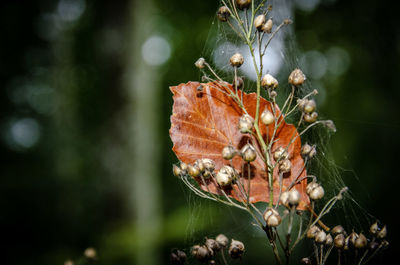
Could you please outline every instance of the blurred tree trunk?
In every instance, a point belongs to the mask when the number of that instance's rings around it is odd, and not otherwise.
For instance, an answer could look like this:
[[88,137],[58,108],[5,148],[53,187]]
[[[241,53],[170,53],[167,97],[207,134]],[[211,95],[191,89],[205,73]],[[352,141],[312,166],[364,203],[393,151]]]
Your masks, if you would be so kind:
[[153,28],[154,19],[149,19],[154,9],[152,0],[145,1],[132,1],[129,12],[129,17],[126,36],[128,40],[126,63],[126,69],[124,75],[124,85],[128,95],[127,123],[129,132],[128,139],[131,155],[125,158],[132,161],[130,170],[132,182],[131,199],[136,229],[137,242],[136,257],[136,264],[150,265],[155,264],[161,264],[160,260],[161,254],[159,248],[162,212],[160,199],[159,160],[159,130],[157,120],[159,116],[157,106],[160,79],[155,67],[151,67],[143,61],[141,50],[143,43]]

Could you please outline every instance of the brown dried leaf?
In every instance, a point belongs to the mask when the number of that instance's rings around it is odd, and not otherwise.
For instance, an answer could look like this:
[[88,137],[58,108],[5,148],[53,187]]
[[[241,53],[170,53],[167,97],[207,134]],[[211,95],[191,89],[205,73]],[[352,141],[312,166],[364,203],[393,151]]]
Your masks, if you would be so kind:
[[[240,133],[237,127],[239,118],[244,113],[231,97],[222,92],[233,87],[226,83],[206,83],[190,82],[186,84],[182,84],[170,88],[173,94],[174,103],[171,118],[170,136],[174,144],[173,149],[180,161],[187,163],[193,163],[200,158],[209,158],[215,161],[217,170],[224,165],[230,165],[230,162],[222,158],[221,151],[226,145],[231,145],[240,150],[246,143],[251,142],[261,154],[260,147],[255,137]],[[280,147],[286,148],[292,139],[296,137],[295,141],[288,147],[289,158],[292,164],[292,170],[285,174],[283,180],[283,192],[296,179],[300,179],[307,175],[301,155],[301,140],[294,125],[287,124],[283,121],[279,127],[275,139],[277,140],[272,147],[272,152]],[[250,174],[240,157],[236,157],[232,160],[233,166],[241,175],[246,190],[248,186],[248,179],[250,175],[250,202],[269,202],[269,193],[268,176],[265,164],[259,154],[256,160],[251,163]],[[256,110],[256,93],[243,93],[243,104],[249,114],[254,118]],[[301,201],[298,208],[304,210],[310,202],[306,193],[307,180],[305,179],[294,187],[301,193]],[[205,186],[202,180],[197,179],[202,189],[220,195],[221,191],[215,181],[208,181]],[[273,174],[274,198],[274,204],[278,203],[279,191],[279,181],[278,168],[276,167]],[[264,139],[272,136],[274,125],[265,126],[260,121],[259,126]],[[235,183],[230,190],[224,190],[229,196],[238,200],[244,199]],[[261,113],[266,107],[272,112],[270,102],[261,97],[260,106]],[[277,116],[281,112],[276,108]],[[202,89],[198,89],[201,84]]]

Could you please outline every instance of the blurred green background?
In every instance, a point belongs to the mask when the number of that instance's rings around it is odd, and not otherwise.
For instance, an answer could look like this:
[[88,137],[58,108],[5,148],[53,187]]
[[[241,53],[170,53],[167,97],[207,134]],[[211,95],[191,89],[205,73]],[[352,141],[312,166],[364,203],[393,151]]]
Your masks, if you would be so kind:
[[[171,164],[177,162],[168,133],[172,102],[169,86],[201,78],[193,63],[198,57],[203,56],[205,47],[219,2],[215,0],[200,1],[126,0],[117,1],[69,0],[52,1],[2,0],[0,4],[0,96],[1,169],[0,186],[1,264],[63,264],[66,259],[78,259],[88,246],[98,250],[98,264],[169,264],[169,251],[175,247],[187,249],[193,244],[221,232],[243,241],[247,245],[246,264],[269,264],[270,253],[265,250],[265,238],[252,228],[246,215],[241,212],[195,198],[171,173]],[[312,0],[291,0],[299,61],[304,67],[310,86],[324,90],[319,108],[320,115],[334,120],[338,130],[329,144],[337,164],[344,168],[343,179],[364,209],[388,225],[391,248],[371,263],[388,263],[396,255],[398,228],[397,221],[398,185],[399,111],[399,26],[396,9],[389,4],[376,1]]]

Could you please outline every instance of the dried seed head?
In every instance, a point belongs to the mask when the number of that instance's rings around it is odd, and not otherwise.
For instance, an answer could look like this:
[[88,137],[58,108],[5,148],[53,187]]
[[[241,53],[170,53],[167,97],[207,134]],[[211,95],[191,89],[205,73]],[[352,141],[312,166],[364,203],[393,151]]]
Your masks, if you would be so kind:
[[286,19],[282,22],[286,25],[288,25],[293,23],[291,19]]
[[347,251],[348,250],[349,250],[351,242],[350,244],[350,236],[347,236],[344,240],[344,244],[343,249]]
[[321,185],[314,182],[312,182],[308,184],[306,189],[307,193],[312,200],[317,200],[321,199],[324,195],[324,190]]
[[349,235],[349,244],[350,242],[352,246],[355,246],[356,241],[358,237],[359,237],[357,233],[353,232]]
[[275,161],[286,159],[288,159],[288,154],[284,147],[280,147],[274,151],[273,156]]
[[334,245],[335,247],[340,249],[344,247],[345,243],[345,236],[343,234],[339,234],[335,236],[334,241]]
[[376,222],[370,226],[370,233],[374,235],[378,232],[379,228],[377,222]]
[[91,247],[90,247],[86,249],[85,248],[84,254],[85,258],[89,260],[96,260],[97,258],[97,253],[95,249]]
[[255,148],[251,145],[250,144],[246,144],[241,150],[241,155],[244,161],[249,162],[251,162],[255,160],[257,156]]
[[269,95],[271,99],[272,97],[272,99],[275,98],[277,96],[277,92],[275,91],[271,91]]
[[195,177],[199,176],[201,172],[200,171],[198,167],[194,165],[190,165],[189,163],[188,168],[188,173],[191,177]]
[[202,246],[196,245],[192,247],[192,251],[191,252],[194,257],[198,260],[202,262],[209,260],[213,255],[214,254],[213,251],[205,246]]
[[271,112],[266,108],[262,113],[260,118],[261,118],[262,123],[266,125],[270,125],[270,124],[274,123],[275,119],[275,118],[272,112]]
[[259,15],[254,19],[254,24],[255,28],[259,31],[262,31],[262,29],[264,25],[266,20],[266,16],[263,14]]
[[264,213],[263,216],[263,217],[265,221],[267,226],[272,227],[277,227],[281,222],[281,218],[279,214],[279,212],[272,208],[267,208]]
[[215,252],[219,251],[221,248],[221,247],[218,242],[214,239],[206,239],[205,245],[210,249],[211,249]]
[[310,113],[314,112],[316,108],[316,104],[314,100],[312,98],[311,100],[307,100],[307,101],[304,106],[304,112],[309,113]]
[[261,85],[266,88],[269,88],[274,89],[278,86],[278,82],[276,78],[269,74],[265,74],[267,75],[264,75],[261,81]]
[[254,120],[250,115],[246,114],[245,114],[241,116],[239,120],[239,131],[242,133],[249,133],[252,131],[254,124]]
[[202,161],[202,162],[204,169],[210,172],[214,171],[215,167],[215,162],[211,159],[207,158],[203,158]]
[[223,234],[219,234],[216,238],[216,240],[220,246],[225,247],[228,245],[229,241],[229,239]]
[[341,225],[338,225],[334,227],[334,229],[333,227],[331,231],[332,235],[337,236],[335,235],[341,234],[345,234],[345,230],[344,229]]
[[298,205],[300,201],[300,196],[301,198],[299,191],[298,193],[297,189],[291,189],[289,192],[288,200],[289,204],[293,206],[297,206]]
[[298,86],[303,84],[306,79],[305,75],[303,73],[300,69],[296,68],[298,69],[293,70],[289,76],[288,81],[291,84],[295,86]]
[[326,233],[322,230],[320,230],[315,236],[315,240],[317,243],[324,244],[326,240],[327,237]]
[[310,259],[306,257],[301,259],[301,264],[306,265],[311,265],[312,264]]
[[312,123],[316,121],[318,117],[318,113],[317,112],[314,112],[310,113],[306,113],[304,116],[304,121],[308,123]]
[[241,89],[243,88],[243,84],[244,84],[243,78],[242,78],[238,76],[235,78],[234,79],[232,83],[232,86],[238,88],[236,89]]
[[226,22],[231,14],[230,15],[229,9],[225,6],[221,6],[218,11],[217,14],[218,19],[222,22]]
[[180,250],[179,250],[175,249],[177,250],[173,250],[170,255],[170,259],[171,263],[175,265],[179,265],[184,264],[187,258],[186,253]]
[[314,225],[310,227],[307,231],[306,236],[311,239],[315,238],[316,236],[320,231],[320,229],[316,226]]
[[224,165],[219,171],[216,176],[216,180],[219,185],[223,187],[228,186],[231,184],[236,174],[235,175],[235,171],[232,167]]
[[173,174],[177,177],[178,177],[182,174],[182,170],[177,166],[174,164],[173,165]]
[[291,165],[292,167],[290,160],[288,159],[284,159],[279,162],[279,172],[282,173],[286,173],[290,171],[291,169]]
[[358,249],[366,247],[368,242],[366,237],[361,233],[360,233],[358,238],[356,240],[354,244],[355,248],[359,248]]
[[210,265],[214,265],[217,264],[215,260],[211,260],[207,263]]
[[325,245],[330,246],[333,244],[333,239],[331,235],[332,234],[328,234],[326,238]]
[[262,31],[267,33],[271,33],[273,25],[273,23],[272,19],[268,19],[266,23],[263,25],[262,30]]
[[195,62],[195,66],[200,69],[203,69],[205,67],[205,63],[206,63],[205,59],[201,57],[202,58],[200,58]]
[[183,172],[181,173],[186,173],[188,168],[187,164],[183,162],[180,163],[180,168]]
[[315,156],[316,152],[315,144],[314,146],[308,145],[310,144],[306,144],[304,145],[303,146],[301,150],[301,154],[304,158],[308,158],[310,159]]
[[383,226],[383,228],[376,234],[377,238],[382,239],[386,237],[387,235],[387,230],[386,226],[387,225]]
[[228,251],[231,258],[235,259],[240,258],[243,254],[245,250],[245,248],[244,244],[240,241],[239,241],[232,239],[230,246]]
[[230,59],[230,64],[234,67],[239,67],[244,63],[244,59],[242,55],[239,53],[235,53]]
[[282,192],[280,197],[280,201],[284,206],[289,208],[290,207],[289,202],[289,191],[285,191],[283,192]]
[[233,158],[236,154],[236,151],[234,147],[230,145],[229,146],[225,146],[222,151],[222,156],[225,160],[229,160]]
[[251,4],[251,0],[236,0],[236,4],[239,9],[242,10],[247,9],[250,5]]
[[333,121],[331,120],[327,120],[323,122],[323,123],[327,129],[328,129],[332,132],[336,132],[337,130],[335,125]]
[[205,168],[204,163],[203,165],[203,160],[201,159],[197,159],[193,165],[193,166],[198,168],[201,173],[204,172]]

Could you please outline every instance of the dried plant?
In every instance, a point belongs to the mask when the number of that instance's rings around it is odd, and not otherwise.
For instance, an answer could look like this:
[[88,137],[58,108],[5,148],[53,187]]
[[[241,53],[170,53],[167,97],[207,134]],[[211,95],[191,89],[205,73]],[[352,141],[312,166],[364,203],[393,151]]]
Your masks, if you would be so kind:
[[[376,223],[371,226],[369,239],[362,233],[348,233],[339,225],[332,228],[323,223],[323,218],[327,215],[338,200],[342,200],[348,188],[343,186],[339,192],[319,206],[325,194],[324,189],[317,176],[307,174],[307,165],[315,157],[317,146],[301,142],[301,137],[316,126],[324,126],[329,130],[336,131],[334,124],[331,120],[319,120],[313,97],[318,94],[317,89],[301,97],[301,89],[306,80],[305,74],[299,69],[294,69],[288,77],[290,91],[280,107],[276,99],[280,92],[278,80],[270,74],[263,74],[263,58],[273,38],[282,28],[291,24],[291,20],[286,19],[276,26],[269,15],[273,7],[266,5],[264,0],[258,4],[250,0],[222,0],[217,16],[221,23],[226,23],[248,47],[255,72],[256,92],[249,94],[243,91],[244,82],[238,75],[238,70],[244,62],[244,57],[239,53],[232,54],[229,62],[234,76],[232,84],[222,79],[204,58],[198,59],[194,65],[202,71],[205,83],[193,82],[171,87],[174,101],[170,133],[174,145],[173,150],[179,159],[181,164],[173,165],[173,173],[191,190],[200,197],[244,210],[250,214],[260,229],[264,230],[274,254],[276,264],[289,264],[294,248],[304,239],[308,238],[314,246],[314,253],[300,260],[304,264],[324,264],[332,252],[337,250],[337,263],[341,264],[346,260],[344,256],[351,256],[353,264],[365,264],[382,249],[387,246],[385,226],[381,227]],[[218,253],[228,246],[227,238],[221,235],[214,239],[207,239],[203,245],[195,245],[192,249],[192,255],[201,262],[214,264]],[[228,254],[233,258],[240,258],[244,251],[244,244],[233,239]],[[175,249],[171,257],[174,264],[184,264],[187,256]],[[283,233],[278,233],[277,228],[283,225],[283,219],[287,219]],[[266,209],[260,210],[258,202],[268,202]],[[225,256],[221,255],[222,262],[227,264]],[[288,119],[295,120],[294,125],[288,123]],[[267,99],[263,98],[262,94],[267,95]]]

